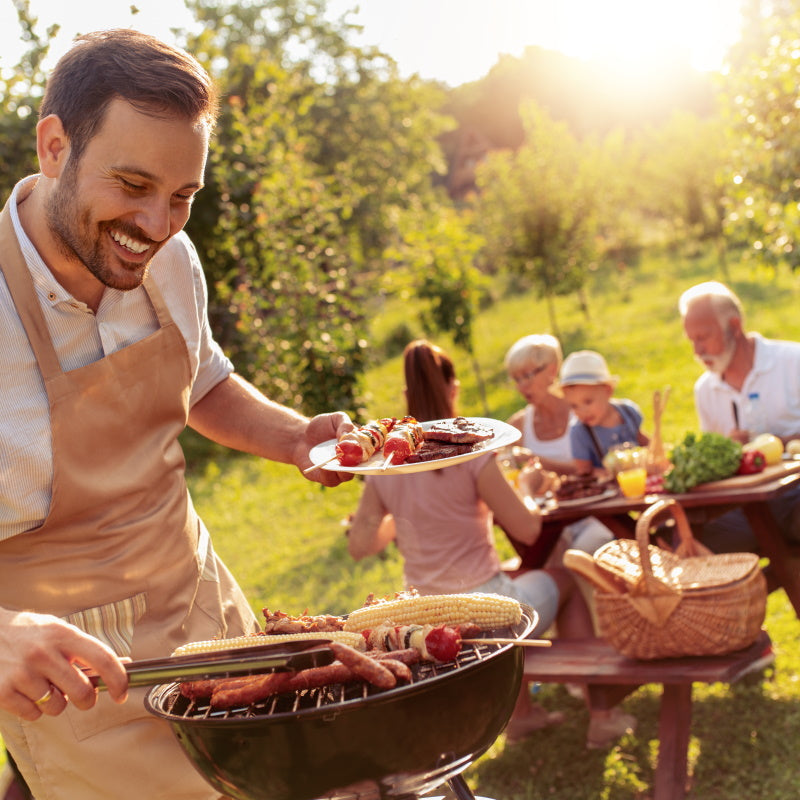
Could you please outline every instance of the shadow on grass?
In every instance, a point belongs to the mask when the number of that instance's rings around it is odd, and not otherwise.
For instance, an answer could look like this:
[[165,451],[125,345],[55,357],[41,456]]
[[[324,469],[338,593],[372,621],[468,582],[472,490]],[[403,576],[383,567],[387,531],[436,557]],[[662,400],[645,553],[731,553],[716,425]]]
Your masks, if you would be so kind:
[[[624,736],[607,750],[587,750],[584,746],[589,714],[560,687],[547,686],[540,695],[548,710],[567,710],[567,720],[561,726],[536,733],[517,745],[506,745],[503,738],[465,774],[475,794],[505,800],[648,800],[652,795],[658,747],[659,686],[642,687],[622,704],[625,710],[638,718],[637,732]],[[754,681],[729,686],[695,687],[689,758],[688,800],[727,800],[744,797],[759,797],[774,800],[795,800],[800,794],[800,776],[796,768],[797,742],[800,735],[800,700],[777,700],[770,696],[769,682]]]

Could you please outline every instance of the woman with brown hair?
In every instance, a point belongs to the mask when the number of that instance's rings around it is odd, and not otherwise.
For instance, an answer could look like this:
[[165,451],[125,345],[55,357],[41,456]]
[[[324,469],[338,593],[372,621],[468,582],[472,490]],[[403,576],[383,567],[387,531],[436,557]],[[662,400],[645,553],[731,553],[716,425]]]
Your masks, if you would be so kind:
[[[404,559],[404,584],[424,594],[487,592],[513,597],[535,609],[540,618],[531,636],[542,635],[557,619],[560,633],[574,637],[589,636],[593,634],[590,614],[570,572],[561,566],[525,572],[513,579],[503,571],[494,542],[494,523],[526,543],[534,543],[542,528],[539,508],[529,510],[516,490],[506,480],[492,452],[443,469],[415,473],[366,477],[365,487],[349,533],[348,551],[357,560],[379,553],[394,540]],[[452,361],[442,349],[423,339],[409,343],[404,352],[405,389],[408,412],[421,422],[455,417],[459,386]],[[532,702],[527,686],[523,687],[505,734],[511,742],[564,719],[561,712],[549,712]]]

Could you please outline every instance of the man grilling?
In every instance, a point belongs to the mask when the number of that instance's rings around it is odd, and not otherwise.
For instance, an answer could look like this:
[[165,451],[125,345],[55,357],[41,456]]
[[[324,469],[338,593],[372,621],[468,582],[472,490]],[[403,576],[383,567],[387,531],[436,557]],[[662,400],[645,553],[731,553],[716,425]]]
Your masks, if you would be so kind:
[[[0,429],[0,734],[37,800],[203,799],[218,797],[185,759],[166,724],[147,714],[142,705],[143,689],[128,691],[122,658],[162,657],[184,642],[254,632],[258,624],[243,594],[216,554],[188,494],[178,436],[186,425],[227,446],[305,469],[311,445],[341,434],[352,425],[343,412],[308,419],[270,401],[237,375],[209,332],[204,279],[197,255],[182,229],[203,176],[217,106],[211,79],[192,57],[149,36],[128,30],[84,35],[58,63],[48,83],[36,131],[40,173],[18,182],[0,217],[0,304],[4,321]],[[80,669],[82,664],[98,672],[109,691],[98,694]],[[335,486],[343,476],[317,470],[312,477]]]

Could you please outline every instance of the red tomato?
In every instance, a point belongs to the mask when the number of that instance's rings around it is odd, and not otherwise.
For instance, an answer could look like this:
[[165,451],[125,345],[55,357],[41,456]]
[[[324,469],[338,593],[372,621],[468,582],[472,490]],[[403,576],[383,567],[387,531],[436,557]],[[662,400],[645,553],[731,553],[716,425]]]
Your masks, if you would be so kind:
[[455,658],[461,650],[461,637],[459,631],[453,628],[442,625],[432,629],[427,635],[425,639],[425,645],[430,655],[438,661],[449,661]]

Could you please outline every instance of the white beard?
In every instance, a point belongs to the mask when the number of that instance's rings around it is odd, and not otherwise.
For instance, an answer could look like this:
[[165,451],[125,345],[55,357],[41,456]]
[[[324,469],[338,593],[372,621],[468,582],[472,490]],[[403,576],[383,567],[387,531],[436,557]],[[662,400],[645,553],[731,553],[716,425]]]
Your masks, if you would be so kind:
[[726,343],[725,348],[722,353],[714,356],[707,355],[703,356],[697,356],[697,360],[707,368],[711,372],[716,374],[721,377],[729,366],[736,349],[736,343],[734,337],[726,337]]

